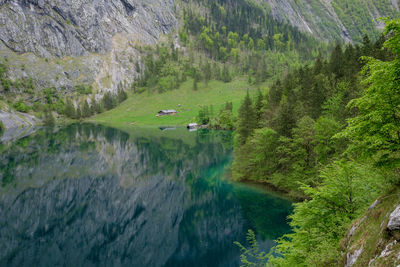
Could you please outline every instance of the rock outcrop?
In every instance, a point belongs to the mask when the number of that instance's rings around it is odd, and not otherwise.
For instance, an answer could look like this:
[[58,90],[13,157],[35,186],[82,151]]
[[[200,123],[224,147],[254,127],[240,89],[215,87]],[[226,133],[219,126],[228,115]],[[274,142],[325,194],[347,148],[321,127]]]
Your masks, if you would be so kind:
[[176,20],[174,13],[174,0],[154,0],[150,1],[134,0],[102,0],[98,1],[84,0],[75,1],[71,0],[2,0],[0,4],[0,37],[2,42],[13,51],[21,53],[26,52],[31,52],[41,57],[48,57],[83,56],[92,53],[104,54],[110,51],[112,47],[112,37],[119,33],[132,36],[134,40],[149,44],[155,43],[161,34],[169,32],[174,27]]
[[14,110],[6,111],[0,110],[0,121],[4,127],[3,132],[0,132],[0,143],[11,141],[31,134],[35,130],[35,126],[42,121],[32,115],[24,113],[18,112],[12,111]]
[[396,207],[396,208],[391,214],[389,218],[389,219],[388,223],[387,228],[389,231],[400,230],[400,205]]
[[177,21],[174,0],[101,0],[97,1],[83,0],[0,0],[0,57],[7,57],[11,69],[10,73],[12,78],[33,77],[41,87],[53,86],[67,90],[78,84],[91,84],[100,95],[105,91],[115,91],[120,84],[128,86],[138,74],[135,69],[135,63],[140,61],[140,54],[136,48],[139,45],[151,45],[156,43],[160,37],[175,28]]
[[400,202],[399,194],[400,190],[399,188],[379,198],[371,205],[362,217],[355,221],[349,230],[346,237],[343,241],[343,266],[362,267],[367,266],[371,267],[378,266],[398,266],[400,263],[400,244],[399,240],[400,220]]

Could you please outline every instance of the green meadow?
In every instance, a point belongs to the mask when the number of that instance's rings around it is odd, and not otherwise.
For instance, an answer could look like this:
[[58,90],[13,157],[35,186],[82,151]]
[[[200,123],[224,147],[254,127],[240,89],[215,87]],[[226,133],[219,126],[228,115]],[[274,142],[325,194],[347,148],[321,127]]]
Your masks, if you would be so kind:
[[[196,122],[196,116],[203,105],[211,106],[212,104],[215,115],[224,105],[228,101],[233,103],[233,111],[235,116],[248,89],[253,94],[257,89],[253,86],[249,85],[245,77],[235,79],[229,83],[224,83],[220,81],[210,81],[207,86],[203,83],[199,83],[197,91],[193,90],[193,80],[189,79],[181,85],[178,89],[162,93],[154,92],[150,93],[146,91],[140,94],[130,93],[128,99],[113,109],[98,115],[89,120],[99,123],[118,127],[130,125],[143,126],[183,126],[191,122]],[[175,109],[178,113],[177,115],[156,117],[157,112],[165,109]]]

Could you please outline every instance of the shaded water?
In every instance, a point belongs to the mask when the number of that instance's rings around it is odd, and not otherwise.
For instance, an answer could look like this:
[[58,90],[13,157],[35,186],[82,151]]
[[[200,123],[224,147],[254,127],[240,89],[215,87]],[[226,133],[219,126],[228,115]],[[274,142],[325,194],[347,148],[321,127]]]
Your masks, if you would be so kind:
[[0,144],[0,266],[239,266],[240,250],[232,243],[237,240],[244,245],[247,229],[254,229],[264,250],[269,250],[274,244],[273,240],[289,231],[286,219],[292,203],[280,197],[249,186],[230,182],[224,178],[232,159],[232,140],[230,132],[188,132],[184,129],[165,131],[157,129],[134,128],[123,131],[101,126],[86,124],[54,129],[43,129],[18,141]]

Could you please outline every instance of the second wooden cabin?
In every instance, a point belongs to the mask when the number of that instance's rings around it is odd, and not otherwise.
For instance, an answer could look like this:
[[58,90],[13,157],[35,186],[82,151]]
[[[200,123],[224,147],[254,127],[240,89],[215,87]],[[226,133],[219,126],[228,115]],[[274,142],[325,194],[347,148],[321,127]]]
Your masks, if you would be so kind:
[[177,111],[175,110],[162,110],[158,112],[156,116],[159,117],[159,116],[172,115],[176,115],[177,113]]

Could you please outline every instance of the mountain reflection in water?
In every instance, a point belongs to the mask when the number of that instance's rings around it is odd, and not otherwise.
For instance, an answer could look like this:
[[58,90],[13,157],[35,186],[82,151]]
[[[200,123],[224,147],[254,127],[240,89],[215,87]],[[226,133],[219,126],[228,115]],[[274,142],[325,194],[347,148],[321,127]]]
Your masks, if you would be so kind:
[[0,144],[0,266],[208,266],[239,266],[240,249],[232,243],[238,241],[245,243],[246,232],[250,228],[255,230],[263,248],[267,250],[274,245],[273,240],[290,230],[285,219],[291,209],[291,203],[284,199],[247,186],[229,182],[223,178],[230,165],[232,157],[232,138],[230,132],[216,131],[200,131],[188,133],[184,128],[164,132],[158,129],[134,128],[126,132],[107,127],[88,124],[75,124],[62,128],[40,130],[30,136],[11,143]]

